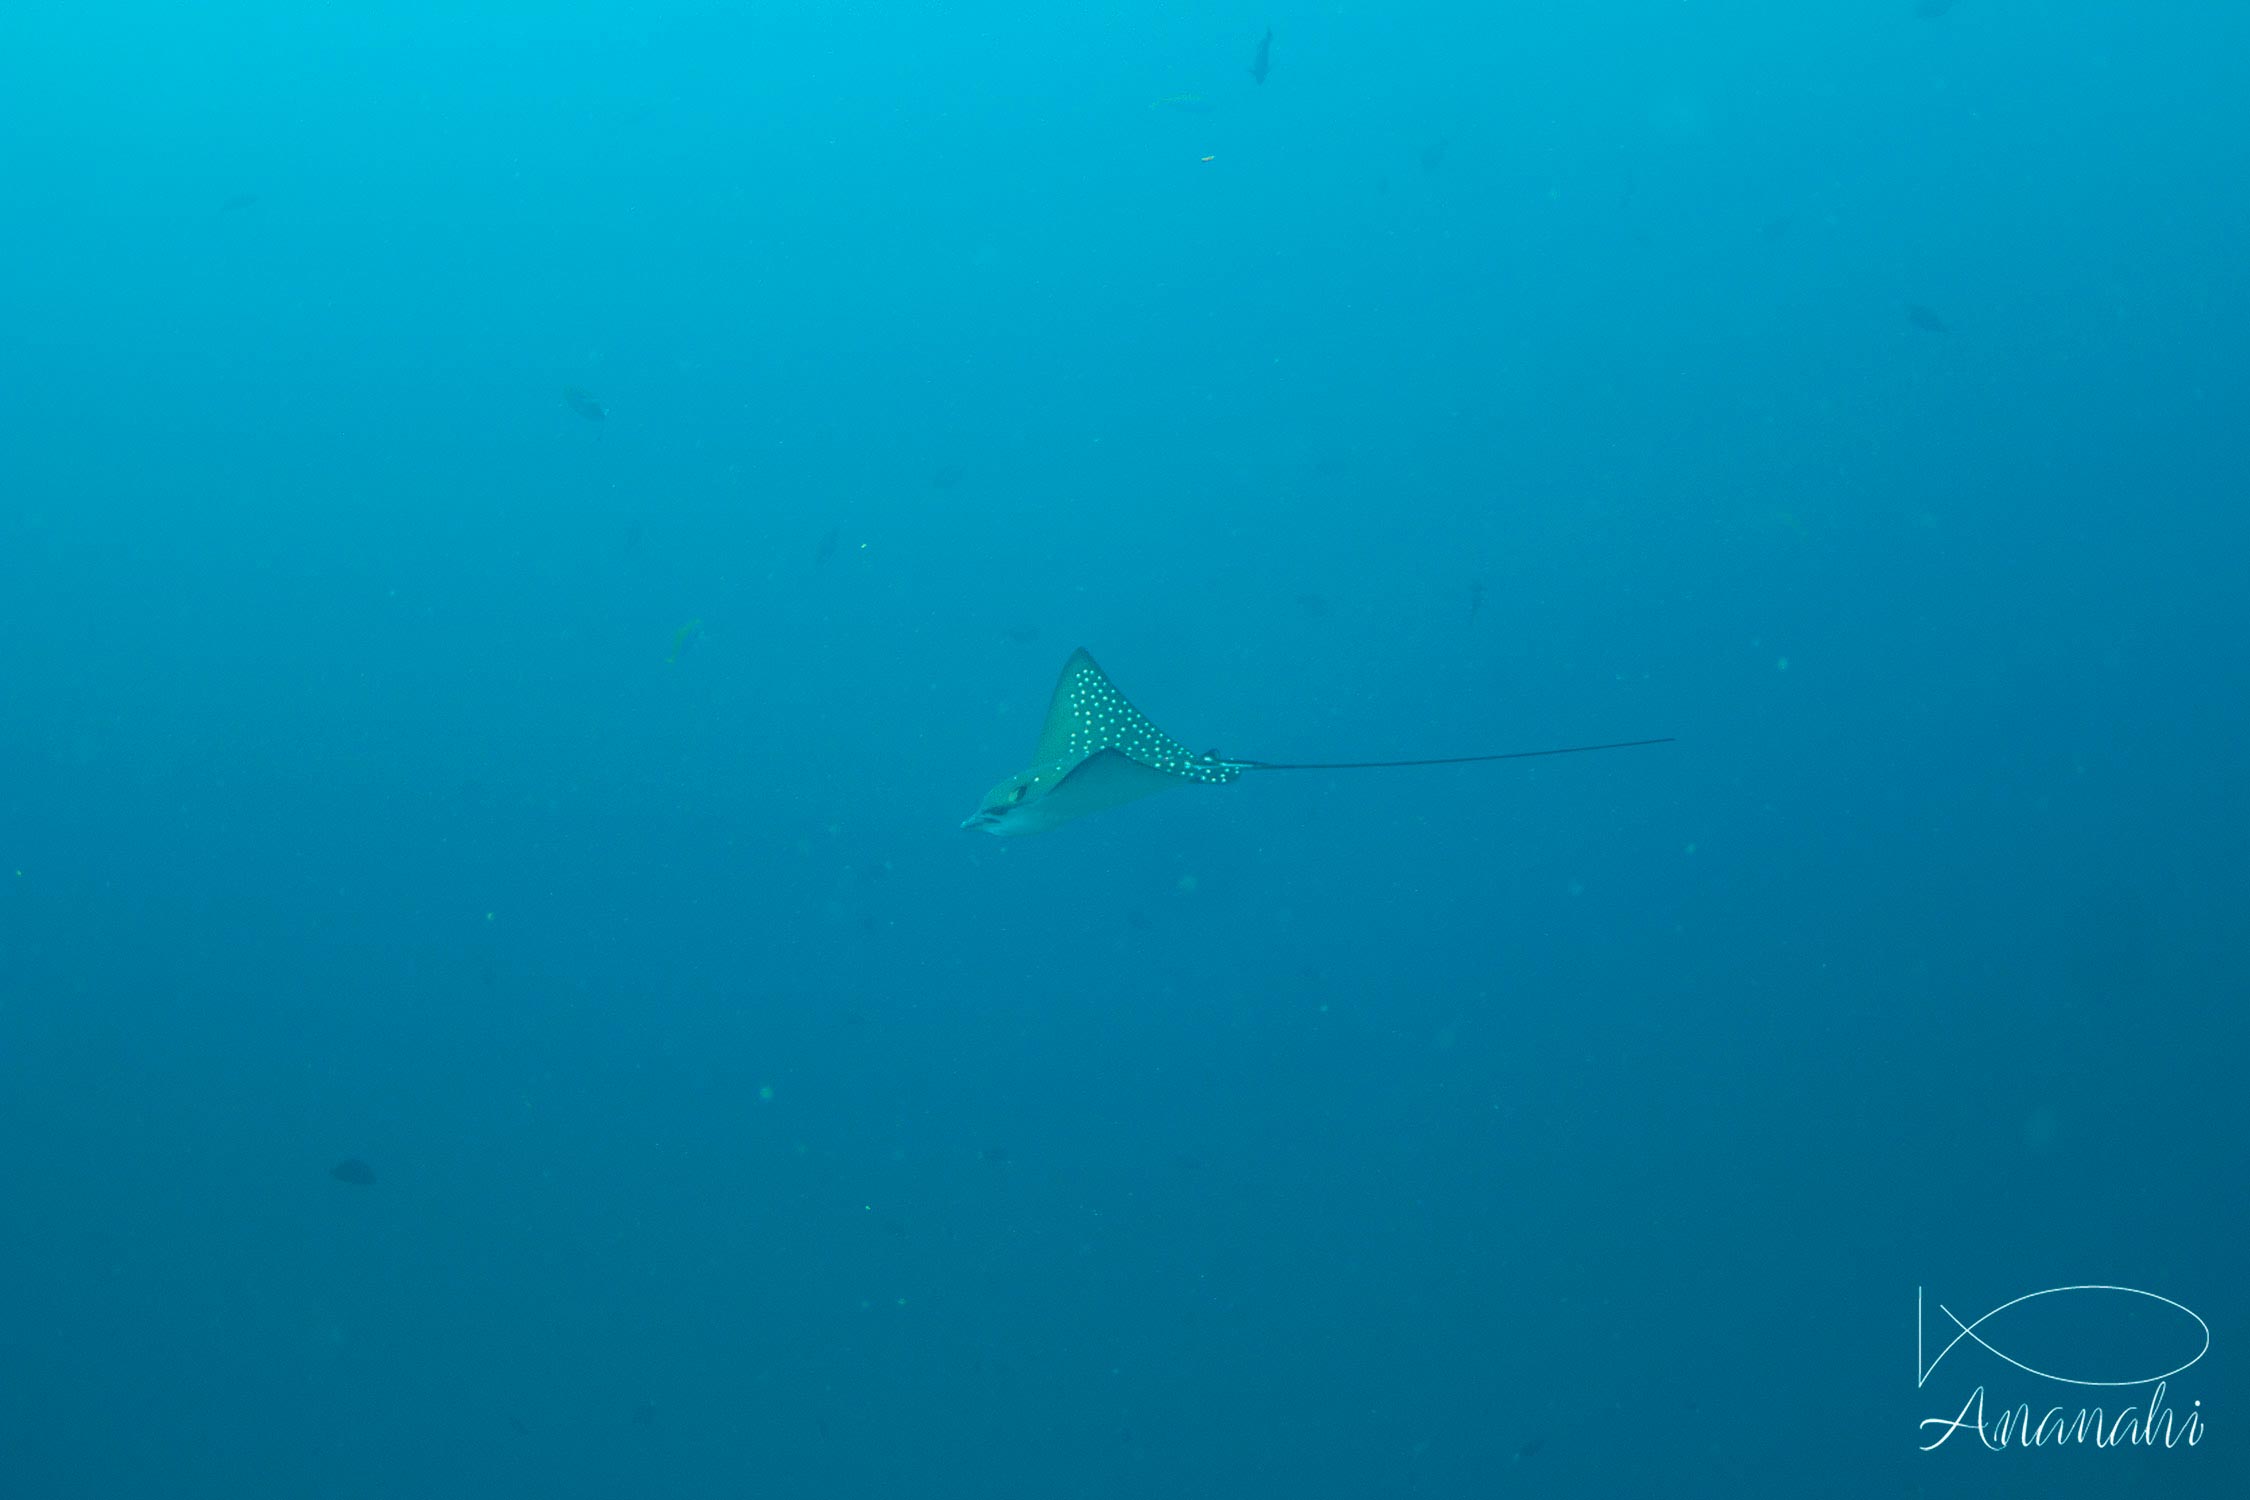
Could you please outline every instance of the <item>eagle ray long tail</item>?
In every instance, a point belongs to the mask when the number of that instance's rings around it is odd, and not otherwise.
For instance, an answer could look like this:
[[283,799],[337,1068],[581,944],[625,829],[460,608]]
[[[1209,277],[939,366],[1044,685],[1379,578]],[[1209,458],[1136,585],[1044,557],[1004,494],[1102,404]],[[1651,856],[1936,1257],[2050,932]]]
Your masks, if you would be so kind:
[[1376,762],[1332,763],[1275,763],[1251,760],[1230,760],[1226,763],[1249,770],[1278,771],[1396,768],[1444,765],[1546,757],[1672,743],[1673,737],[1488,755]]

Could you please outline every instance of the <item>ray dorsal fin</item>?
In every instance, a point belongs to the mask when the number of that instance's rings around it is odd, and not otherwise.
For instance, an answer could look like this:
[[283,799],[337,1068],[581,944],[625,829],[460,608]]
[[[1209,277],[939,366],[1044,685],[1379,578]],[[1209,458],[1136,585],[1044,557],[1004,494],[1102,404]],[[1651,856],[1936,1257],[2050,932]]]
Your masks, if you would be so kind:
[[1241,774],[1241,768],[1212,756],[1198,756],[1156,726],[1127,699],[1084,648],[1078,648],[1066,662],[1052,696],[1033,763],[1082,762],[1104,750],[1114,750],[1143,767],[1185,779],[1217,783],[1231,781]]

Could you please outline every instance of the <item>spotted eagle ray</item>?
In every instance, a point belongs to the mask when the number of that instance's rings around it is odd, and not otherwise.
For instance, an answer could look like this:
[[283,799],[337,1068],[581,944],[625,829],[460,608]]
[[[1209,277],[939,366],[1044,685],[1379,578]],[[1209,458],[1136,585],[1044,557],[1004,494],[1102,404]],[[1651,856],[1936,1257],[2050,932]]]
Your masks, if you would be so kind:
[[1278,763],[1193,752],[1160,729],[1128,700],[1082,647],[1067,660],[1053,694],[1031,766],[995,786],[961,827],[1006,836],[1044,832],[1084,816],[1182,785],[1230,783],[1249,772],[1399,768],[1522,759],[1669,743],[1667,738],[1510,753],[1376,762],[1332,763]]

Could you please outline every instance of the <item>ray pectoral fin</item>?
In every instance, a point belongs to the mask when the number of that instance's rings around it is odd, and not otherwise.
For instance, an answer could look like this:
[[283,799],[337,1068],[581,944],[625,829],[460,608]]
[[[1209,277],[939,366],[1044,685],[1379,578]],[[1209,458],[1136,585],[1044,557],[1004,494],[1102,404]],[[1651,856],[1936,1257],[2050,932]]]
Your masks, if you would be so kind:
[[1103,750],[1118,749],[1142,765],[1202,780],[1231,778],[1198,773],[1200,760],[1137,709],[1114,684],[1083,647],[1067,660],[1052,696],[1035,755],[1035,762],[1083,760]]
[[1087,743],[1092,717],[1087,711],[1089,696],[1108,686],[1108,679],[1083,646],[1075,650],[1062,669],[1051,698],[1033,759],[1035,764],[1083,753],[1100,746]]
[[1039,803],[1043,826],[1050,827],[1082,816],[1135,801],[1155,793],[1191,783],[1188,779],[1147,766],[1112,748],[1095,753],[1070,770]]

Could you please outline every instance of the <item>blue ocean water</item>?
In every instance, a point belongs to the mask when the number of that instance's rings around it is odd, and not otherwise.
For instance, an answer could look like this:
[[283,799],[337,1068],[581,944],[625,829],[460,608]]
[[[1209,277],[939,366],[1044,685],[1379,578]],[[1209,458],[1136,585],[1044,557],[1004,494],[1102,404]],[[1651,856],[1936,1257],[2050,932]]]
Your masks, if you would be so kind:
[[[81,6],[16,0],[0,37],[0,1497],[2224,1496],[2243,1493],[2246,800],[2250,9],[2108,0],[1032,7],[585,1]],[[1080,645],[1183,743],[1265,761],[1388,761],[1673,736],[1672,745],[1510,764],[1267,775],[1180,790],[1024,840],[961,830],[986,788],[1027,764],[1059,666]],[[2000,1410],[2160,1405],[2199,1442],[1995,1444],[1947,1427],[1976,1389]]]

